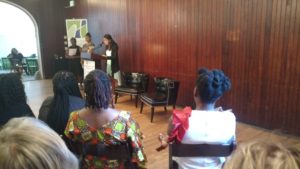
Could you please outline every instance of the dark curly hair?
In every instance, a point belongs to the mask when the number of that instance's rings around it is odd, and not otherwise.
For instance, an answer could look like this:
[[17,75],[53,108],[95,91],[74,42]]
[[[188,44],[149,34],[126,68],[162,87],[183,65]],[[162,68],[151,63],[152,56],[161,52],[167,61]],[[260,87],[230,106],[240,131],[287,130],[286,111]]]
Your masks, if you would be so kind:
[[198,93],[199,96],[202,102],[207,103],[207,104],[214,103],[227,91],[231,88],[231,84],[230,80],[223,72],[223,71],[215,69],[216,70],[211,70],[211,71],[205,68],[201,68],[198,72],[198,77],[196,82],[196,86]]
[[86,107],[98,110],[104,108],[102,109],[107,109],[112,98],[111,85],[110,79],[106,73],[100,70],[96,69],[88,74],[85,79],[84,82],[84,89],[86,96]]
[[10,107],[11,107],[19,103],[26,103],[26,95],[24,90],[24,86],[21,80],[21,78],[19,74],[15,73],[11,73],[7,74],[1,74],[0,77],[0,112],[3,112]]
[[47,119],[47,124],[54,130],[59,134],[63,134],[65,128],[69,117],[69,96],[74,96],[82,98],[77,82],[77,81],[73,73],[65,71],[61,71],[61,72],[56,73],[53,78],[53,86],[54,98],[51,104]]

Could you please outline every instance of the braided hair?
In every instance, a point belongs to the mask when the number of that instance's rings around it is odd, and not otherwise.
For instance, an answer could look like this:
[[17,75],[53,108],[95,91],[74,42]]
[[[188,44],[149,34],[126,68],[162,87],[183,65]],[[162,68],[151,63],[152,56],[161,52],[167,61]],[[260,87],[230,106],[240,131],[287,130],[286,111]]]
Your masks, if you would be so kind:
[[21,80],[21,78],[19,74],[15,73],[10,73],[8,74],[4,74],[0,75],[0,112],[4,112],[11,107],[19,103],[26,103],[26,95],[24,90],[24,86]]
[[64,71],[63,71],[56,73],[53,78],[53,86],[54,98],[51,104],[47,119],[47,124],[54,130],[59,134],[63,134],[65,128],[69,117],[69,96],[82,97],[75,77],[73,73]]
[[202,102],[207,103],[207,104],[214,103],[227,91],[231,88],[231,84],[230,80],[223,72],[223,71],[215,69],[216,70],[211,70],[211,71],[205,68],[201,68],[198,72],[198,78],[197,76],[196,86],[198,93],[197,93],[200,98]]
[[104,108],[102,109],[107,109],[112,98],[111,84],[110,80],[108,76],[105,72],[96,69],[88,74],[85,79],[84,81],[84,85],[85,89],[84,89],[86,96],[86,107],[98,110]]

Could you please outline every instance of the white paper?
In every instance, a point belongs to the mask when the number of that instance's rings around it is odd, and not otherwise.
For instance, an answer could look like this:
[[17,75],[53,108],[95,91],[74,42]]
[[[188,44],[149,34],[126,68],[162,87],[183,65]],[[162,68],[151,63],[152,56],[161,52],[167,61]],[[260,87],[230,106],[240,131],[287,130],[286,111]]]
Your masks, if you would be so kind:
[[69,48],[68,51],[68,55],[71,56],[76,56],[77,51],[77,47],[76,49]]
[[83,67],[84,73],[84,77],[86,77],[91,71],[95,70],[95,61],[88,60],[84,60]]

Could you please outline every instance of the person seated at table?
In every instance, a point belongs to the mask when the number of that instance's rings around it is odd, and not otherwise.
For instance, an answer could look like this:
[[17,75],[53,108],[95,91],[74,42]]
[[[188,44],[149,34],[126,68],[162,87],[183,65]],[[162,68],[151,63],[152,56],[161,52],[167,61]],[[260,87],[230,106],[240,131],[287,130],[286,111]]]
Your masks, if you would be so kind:
[[12,118],[16,117],[20,117],[27,116],[34,117],[34,115],[31,109],[27,103],[26,102],[26,95],[24,90],[24,86],[22,83],[20,75],[16,73],[11,73],[7,74],[0,74],[0,126],[4,125],[6,122]]
[[52,130],[45,124],[37,119],[26,117],[21,118],[15,118],[10,120],[0,131],[0,168],[3,169],[78,169],[78,160],[66,146],[62,139]]
[[38,118],[43,121],[47,123],[50,127],[60,135],[64,135],[64,130],[67,124],[69,117],[70,113],[76,110],[82,109],[85,105],[85,101],[82,98],[76,79],[73,73],[64,71],[55,74],[52,81],[53,85],[53,90],[54,96],[49,97],[43,102],[41,108],[40,106],[39,114]]
[[81,54],[81,48],[78,46],[77,45],[76,38],[71,38],[70,43],[71,41],[71,45],[68,49],[66,55],[67,60],[68,58],[68,70],[73,73],[76,77],[77,78],[77,82],[82,86],[83,78],[83,69],[81,63],[80,52]]
[[86,107],[78,111],[73,112],[70,116],[67,126],[65,130],[65,135],[76,144],[81,146],[90,145],[102,145],[115,146],[127,143],[129,139],[132,153],[127,155],[132,158],[126,161],[124,160],[111,160],[104,156],[96,156],[88,153],[84,154],[78,154],[82,156],[82,168],[86,169],[87,168],[128,168],[129,163],[141,168],[145,168],[146,158],[143,150],[142,141],[142,134],[139,126],[137,122],[133,120],[130,113],[126,111],[119,111],[108,107],[112,96],[110,80],[107,74],[100,70],[94,70],[87,75],[84,81],[84,90],[86,97]]
[[[196,109],[192,110],[190,107],[186,107],[183,111],[175,110],[174,111],[169,123],[168,136],[164,137],[161,133],[159,137],[161,145],[157,150],[159,151],[167,147],[169,142],[188,144],[230,144],[235,141],[235,134],[236,122],[234,114],[230,111],[224,111],[221,109],[215,107],[217,101],[221,98],[224,93],[230,89],[231,85],[230,79],[220,70],[214,70],[200,69],[197,76],[196,84],[194,90],[194,100],[196,104]],[[187,157],[176,157],[172,159],[176,161],[181,169],[221,169],[225,159],[221,157],[197,157],[193,158]]]
[[12,48],[11,51],[11,53],[6,57],[8,57],[12,67],[16,72],[22,73],[22,68],[25,71],[26,75],[29,75],[26,64],[22,62],[24,57],[21,52],[20,54],[16,48]]
[[300,155],[299,147],[297,148],[289,149],[289,147],[283,145],[277,142],[266,141],[262,140],[256,140],[239,144],[237,148],[228,160],[227,160],[223,169],[299,169]]

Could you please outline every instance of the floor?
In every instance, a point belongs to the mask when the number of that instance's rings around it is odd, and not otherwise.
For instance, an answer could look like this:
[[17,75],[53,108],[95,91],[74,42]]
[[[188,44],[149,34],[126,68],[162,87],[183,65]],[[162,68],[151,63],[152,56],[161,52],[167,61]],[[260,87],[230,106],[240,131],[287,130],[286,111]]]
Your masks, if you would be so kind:
[[[131,101],[129,96],[123,96],[118,100],[118,104],[116,104],[116,108],[120,110],[126,110],[132,112],[134,118],[138,121],[145,136],[144,145],[146,154],[148,159],[148,163],[147,167],[150,169],[168,169],[168,151],[156,152],[155,148],[159,145],[157,139],[158,133],[165,133],[168,119],[171,113],[171,107],[169,107],[168,113],[165,113],[163,108],[157,108],[154,118],[154,122],[150,124],[150,110],[148,106],[144,108],[143,114],[139,114],[139,108],[135,108],[134,101]],[[237,123],[237,137],[238,143],[255,139],[266,139],[271,140],[285,144],[291,144],[300,143],[300,138],[293,136],[289,135],[285,135],[267,130],[241,123]],[[32,81],[24,82],[24,84],[29,104],[36,115],[38,115],[38,111],[43,100],[48,96],[52,95],[52,84],[50,80],[43,80],[41,81]]]
[[[28,81],[32,81],[35,80],[35,76],[33,75],[26,75],[24,72],[22,76],[22,81],[24,82]],[[9,70],[0,70],[0,74],[4,74],[12,72]]]

